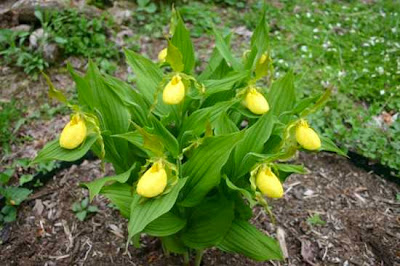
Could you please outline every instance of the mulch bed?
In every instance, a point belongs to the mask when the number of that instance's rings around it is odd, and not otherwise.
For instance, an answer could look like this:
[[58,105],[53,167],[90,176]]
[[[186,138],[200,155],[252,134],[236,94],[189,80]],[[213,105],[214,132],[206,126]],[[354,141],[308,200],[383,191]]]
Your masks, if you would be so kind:
[[[263,209],[255,208],[253,222],[258,228],[275,237],[277,228],[284,233],[288,256],[285,262],[254,262],[238,255],[227,254],[215,249],[208,250],[204,256],[203,265],[372,265],[400,265],[400,202],[395,200],[396,195],[400,190],[399,186],[356,167],[346,159],[331,154],[323,153],[318,155],[314,154],[302,154],[297,161],[303,163],[310,170],[310,174],[290,176],[285,185],[286,193],[284,198],[271,202],[278,223],[274,226]],[[24,203],[18,213],[17,221],[4,228],[0,235],[4,243],[0,247],[0,261],[7,265],[174,265],[179,265],[183,263],[179,256],[165,257],[159,241],[155,238],[143,236],[140,250],[130,246],[126,250],[126,220],[120,217],[117,211],[108,207],[108,200],[99,196],[93,202],[101,211],[89,217],[83,222],[79,222],[70,208],[72,203],[87,196],[87,191],[77,186],[81,182],[86,182],[113,172],[108,165],[105,173],[101,173],[99,161],[85,161],[82,165],[72,167],[59,173],[43,187],[35,191],[30,200]],[[324,226],[311,225],[306,220],[317,212],[326,223]]]

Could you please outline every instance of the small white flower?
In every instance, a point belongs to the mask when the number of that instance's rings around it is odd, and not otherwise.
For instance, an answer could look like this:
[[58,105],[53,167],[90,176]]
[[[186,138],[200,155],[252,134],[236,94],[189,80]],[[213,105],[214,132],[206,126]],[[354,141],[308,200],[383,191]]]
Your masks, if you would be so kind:
[[314,33],[318,33],[319,31],[319,29],[318,28],[314,28],[313,31]]
[[346,72],[341,70],[338,72],[338,77],[340,78],[345,76],[346,74]]
[[392,33],[396,33],[397,32],[397,28],[395,27],[394,27],[391,29]]
[[383,90],[380,90],[380,95],[384,95],[385,94],[385,90],[381,89]]
[[303,52],[307,52],[308,51],[308,47],[303,45],[302,47],[301,45],[301,51]]
[[380,67],[377,67],[376,71],[377,69],[377,71],[380,75],[384,74],[384,68],[382,66],[378,66]]
[[306,14],[307,18],[310,18],[311,17],[311,13],[307,12]]

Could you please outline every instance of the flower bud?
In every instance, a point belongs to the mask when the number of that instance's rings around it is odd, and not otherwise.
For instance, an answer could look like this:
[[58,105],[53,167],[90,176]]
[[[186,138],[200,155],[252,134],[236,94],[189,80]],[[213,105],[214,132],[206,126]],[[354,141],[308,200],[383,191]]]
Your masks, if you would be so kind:
[[185,95],[185,87],[179,75],[175,75],[171,80],[165,87],[163,93],[163,99],[164,103],[173,105],[175,104],[179,104],[183,99]]
[[265,113],[269,111],[269,105],[267,101],[263,95],[254,88],[250,88],[245,97],[245,105],[252,113],[260,115]]
[[161,50],[158,55],[158,58],[161,63],[164,63],[166,60],[167,52],[167,48],[165,48]]
[[85,139],[87,134],[87,130],[84,118],[77,114],[73,115],[71,119],[66,125],[62,131],[59,140],[59,144],[62,148],[69,149],[74,149],[84,142]]
[[309,127],[308,123],[304,120],[301,120],[296,127],[296,139],[299,144],[305,149],[310,150],[317,150],[321,147],[321,143],[320,139],[318,135],[313,129]]
[[272,172],[270,167],[267,167],[260,169],[256,177],[256,185],[261,192],[266,196],[270,198],[281,198],[283,195],[283,188],[281,183],[277,176]]
[[150,198],[155,197],[159,195],[163,192],[166,187],[167,183],[167,174],[165,170],[164,165],[160,161],[153,164],[141,177],[138,182],[136,190],[138,194],[144,197]]
[[260,58],[258,62],[259,66],[260,65],[264,64],[267,59],[268,58],[266,54],[263,54]]

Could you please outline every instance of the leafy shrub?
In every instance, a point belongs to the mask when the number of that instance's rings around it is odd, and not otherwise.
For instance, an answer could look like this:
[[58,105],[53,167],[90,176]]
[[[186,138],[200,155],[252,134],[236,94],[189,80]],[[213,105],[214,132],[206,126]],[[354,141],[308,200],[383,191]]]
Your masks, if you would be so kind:
[[73,161],[81,157],[90,149],[102,159],[114,166],[116,175],[95,180],[84,184],[89,190],[91,200],[98,194],[104,195],[117,207],[123,216],[129,218],[128,230],[130,239],[138,245],[141,232],[160,237],[165,251],[181,254],[188,258],[189,251],[197,251],[196,265],[200,264],[202,250],[215,246],[224,251],[243,254],[255,260],[281,259],[282,255],[277,241],[257,230],[249,221],[252,216],[252,207],[259,203],[274,219],[264,195],[273,198],[283,197],[282,183],[292,173],[305,173],[303,166],[286,163],[302,146],[310,150],[325,150],[343,153],[328,139],[319,137],[304,120],[307,115],[317,110],[329,98],[329,92],[304,99],[297,98],[294,82],[294,75],[292,71],[276,81],[268,80],[272,85],[268,88],[255,86],[261,77],[272,78],[272,62],[269,56],[268,33],[264,13],[251,39],[250,48],[241,61],[232,54],[228,39],[224,39],[218,31],[214,31],[216,46],[204,71],[198,75],[193,74],[195,59],[194,48],[180,15],[174,10],[171,21],[167,52],[159,54],[161,62],[157,64],[132,51],[125,50],[126,60],[136,75],[136,90],[127,83],[109,75],[102,75],[91,61],[86,75],[82,77],[69,68],[78,89],[78,104],[69,103],[64,95],[50,84],[50,95],[69,106],[73,112],[73,116],[62,132],[59,138],[47,144],[38,154],[33,163],[55,160]]
[[52,63],[44,55],[44,46],[51,43],[56,44],[63,56],[81,56],[93,58],[102,66],[102,70],[110,73],[114,72],[116,67],[110,60],[115,60],[119,58],[119,51],[114,42],[110,41],[110,35],[109,30],[112,26],[112,22],[102,15],[101,17],[91,19],[87,18],[74,9],[69,9],[58,12],[43,12],[39,10],[35,10],[35,15],[39,20],[44,31],[43,36],[38,37],[38,47],[30,47],[28,39],[32,32],[20,31],[14,31],[7,29],[0,30],[0,54],[3,63],[23,68],[26,73],[36,77],[38,72],[42,71]]
[[33,50],[28,47],[27,44],[30,33],[25,31],[15,31],[7,29],[0,29],[0,50],[1,62],[4,64],[15,65],[15,66],[23,68],[25,73],[30,74],[34,74],[47,68],[49,64],[43,57],[43,55],[40,49],[35,49]]
[[113,59],[118,58],[118,50],[113,42],[109,42],[109,37],[108,30],[112,24],[103,14],[101,17],[91,19],[87,18],[74,9],[68,9],[60,12],[52,13],[47,19],[43,18],[42,24],[50,35],[53,41],[59,45],[63,49],[66,56],[75,55],[93,58]]

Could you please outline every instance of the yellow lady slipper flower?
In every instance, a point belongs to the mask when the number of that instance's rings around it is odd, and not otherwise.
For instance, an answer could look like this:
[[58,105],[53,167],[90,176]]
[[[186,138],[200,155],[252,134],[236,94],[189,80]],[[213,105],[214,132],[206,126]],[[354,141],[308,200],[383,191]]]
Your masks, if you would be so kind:
[[161,50],[158,55],[158,58],[161,63],[164,63],[166,60],[167,52],[167,48],[165,48]]
[[73,115],[71,119],[66,125],[62,131],[59,140],[59,144],[62,148],[69,149],[74,149],[84,142],[85,139],[87,134],[87,128],[84,119],[80,115],[76,114],[77,115]]
[[153,164],[150,169],[147,170],[141,177],[138,182],[136,190],[138,194],[144,197],[150,198],[155,197],[161,194],[165,190],[167,183],[167,174],[164,167],[163,163],[160,161]]
[[185,87],[179,75],[175,75],[171,80],[165,87],[163,93],[163,99],[164,103],[174,105],[174,104],[178,104],[184,99],[185,93]]
[[321,141],[318,135],[313,129],[309,127],[308,123],[304,120],[302,120],[297,124],[296,129],[296,139],[299,144],[305,149],[310,150],[318,150],[321,146]]
[[245,97],[245,105],[252,113],[260,115],[265,113],[269,111],[269,105],[267,101],[263,95],[254,88],[250,88]]
[[260,169],[256,177],[256,185],[261,192],[266,196],[270,198],[281,198],[283,195],[284,191],[281,183],[277,176],[273,173],[270,167],[267,167]]

